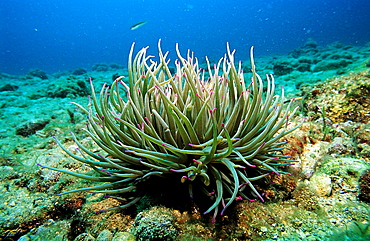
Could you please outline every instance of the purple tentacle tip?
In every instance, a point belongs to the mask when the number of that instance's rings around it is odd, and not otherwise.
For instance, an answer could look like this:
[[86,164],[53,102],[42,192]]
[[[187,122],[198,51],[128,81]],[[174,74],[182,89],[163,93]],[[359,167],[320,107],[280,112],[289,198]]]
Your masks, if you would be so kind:
[[202,164],[202,162],[198,160],[195,159],[191,160],[198,164]]

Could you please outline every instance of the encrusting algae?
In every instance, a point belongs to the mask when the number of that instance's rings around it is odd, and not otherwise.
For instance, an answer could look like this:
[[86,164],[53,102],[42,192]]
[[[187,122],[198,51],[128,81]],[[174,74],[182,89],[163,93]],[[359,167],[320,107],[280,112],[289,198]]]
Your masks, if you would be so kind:
[[325,106],[325,112],[326,116],[336,123],[349,121],[365,123],[369,123],[370,117],[370,69],[356,73],[354,73],[338,78],[329,79],[322,83],[316,85],[309,93],[305,102],[305,107],[308,111],[308,115],[315,119],[319,118],[322,114],[322,107]]

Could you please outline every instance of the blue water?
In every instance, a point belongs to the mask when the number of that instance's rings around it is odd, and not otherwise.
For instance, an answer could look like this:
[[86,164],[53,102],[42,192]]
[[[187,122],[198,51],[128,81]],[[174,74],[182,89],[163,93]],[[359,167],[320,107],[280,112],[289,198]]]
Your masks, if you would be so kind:
[[[363,45],[370,41],[370,0],[277,0],[273,1],[253,0],[186,0],[25,0],[0,0],[0,72],[19,75],[27,73],[30,69],[39,68],[49,73],[82,67],[89,69],[96,63],[106,62],[126,65],[128,52],[132,42],[136,42],[138,49],[149,45],[154,55],[158,39],[163,39],[162,48],[174,52],[177,41],[184,53],[189,47],[201,59],[206,55],[212,59],[221,57],[225,51],[225,43],[230,42],[232,48],[237,49],[237,59],[247,59],[249,46],[256,46],[256,55],[284,54],[303,44],[311,37],[321,45],[327,45],[337,40],[350,45]],[[141,21],[148,21],[145,25],[135,30],[130,30],[131,25]]]

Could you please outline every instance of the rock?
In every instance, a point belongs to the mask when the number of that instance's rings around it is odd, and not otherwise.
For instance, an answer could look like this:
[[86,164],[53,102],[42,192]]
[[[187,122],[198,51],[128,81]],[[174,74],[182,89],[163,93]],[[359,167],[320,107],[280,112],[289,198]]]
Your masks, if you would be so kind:
[[319,52],[319,51],[317,48],[318,44],[312,39],[308,39],[304,46],[298,48],[289,53],[289,57],[290,56],[294,58],[297,58],[301,56],[313,55]]
[[108,66],[113,70],[123,69],[124,67],[124,66],[114,63],[112,63]]
[[274,63],[273,70],[275,75],[285,75],[289,74],[294,70],[297,65],[297,61],[294,59],[279,59]]
[[315,41],[311,38],[309,38],[303,47],[308,49],[312,48],[316,48],[318,45],[316,41]]
[[13,179],[17,177],[18,177],[19,174],[17,173],[13,167],[9,166],[0,166],[0,179],[2,180],[6,180]]
[[0,88],[0,92],[7,91],[14,91],[18,89],[19,87],[15,85],[11,84],[6,84],[1,87]]
[[82,75],[88,72],[83,68],[79,68],[81,67],[74,69],[72,72],[73,75]]
[[325,196],[330,196],[332,189],[332,185],[330,176],[326,174],[321,174],[315,174],[311,177],[310,181],[309,186],[312,191],[316,192],[317,195],[322,197]]
[[339,192],[346,192],[357,189],[359,185],[358,181],[361,176],[366,170],[370,169],[370,164],[367,163],[366,160],[358,158],[340,157],[328,156],[322,160],[321,166],[318,171],[318,172],[323,174],[331,177],[335,179],[336,184],[335,189],[336,193]]
[[351,179],[358,179],[370,166],[365,160],[361,159],[353,158],[343,157],[341,158],[332,158],[324,162],[320,170],[326,174],[333,176],[341,177],[347,180],[348,183]]
[[47,221],[42,225],[32,230],[27,234],[21,237],[19,240],[30,240],[41,241],[45,240],[52,241],[68,241],[68,235],[70,231],[71,227],[71,226],[70,222],[66,221],[55,221],[50,219]]
[[367,59],[363,62],[363,64],[364,66],[369,67],[370,67],[370,58],[369,58]]
[[327,59],[329,60],[324,60],[319,62],[314,66],[313,71],[314,72],[326,71],[330,70],[334,70],[346,67],[347,66],[353,62],[345,59]]
[[94,241],[96,240],[91,234],[85,233],[83,233],[79,235],[73,240],[76,241]]
[[69,76],[69,77],[59,79],[55,81],[55,82],[48,85],[45,95],[52,98],[64,98],[69,97],[71,98],[79,96],[87,96],[89,92],[89,89],[86,84],[86,80],[82,77]]
[[108,71],[109,70],[109,66],[107,64],[103,63],[99,63],[95,64],[92,68],[93,71],[102,72]]
[[354,154],[355,152],[355,147],[353,143],[349,140],[345,140],[344,138],[336,137],[335,137],[333,141],[330,145],[328,149],[328,153],[331,154]]
[[21,125],[16,128],[16,134],[19,135],[26,137],[28,136],[36,133],[36,131],[41,130],[51,121],[47,120],[34,120]]
[[370,203],[370,169],[368,169],[361,177],[359,181],[360,185],[359,184],[360,190],[359,198],[363,201]]
[[[130,233],[126,232],[117,232],[114,236],[112,240],[113,241],[136,241],[136,239],[134,235]],[[158,240],[163,240],[161,239],[155,239]]]
[[364,124],[359,127],[355,136],[355,142],[357,143],[357,147],[360,152],[359,154],[362,156],[366,157],[370,157],[370,124]]
[[311,65],[308,63],[300,63],[296,69],[301,72],[310,71],[311,69]]
[[146,211],[139,213],[135,219],[135,226],[134,233],[137,238],[137,240],[142,241],[160,240],[167,241],[176,240],[177,234],[177,230],[173,223],[174,219],[172,215],[169,211],[164,208],[156,208],[156,207]]
[[45,72],[41,70],[37,69],[35,69],[30,71],[29,70],[28,75],[35,77],[41,78],[43,80],[48,79],[48,78]]
[[305,107],[308,115],[314,119],[322,118],[322,106],[325,105],[325,117],[330,118],[335,123],[351,121],[356,122],[369,123],[370,92],[370,73],[369,69],[355,74],[329,79],[323,83],[317,84],[308,95],[305,101]]
[[113,237],[112,231],[111,233],[110,231],[106,229],[107,230],[104,230],[101,232],[100,233],[96,239],[96,241],[111,241]]

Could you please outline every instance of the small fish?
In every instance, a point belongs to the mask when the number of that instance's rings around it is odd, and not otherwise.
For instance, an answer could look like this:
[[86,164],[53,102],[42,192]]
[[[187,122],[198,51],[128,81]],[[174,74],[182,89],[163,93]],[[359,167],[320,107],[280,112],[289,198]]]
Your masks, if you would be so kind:
[[148,22],[146,21],[142,21],[140,22],[139,22],[135,24],[130,27],[130,30],[134,30],[142,26]]

